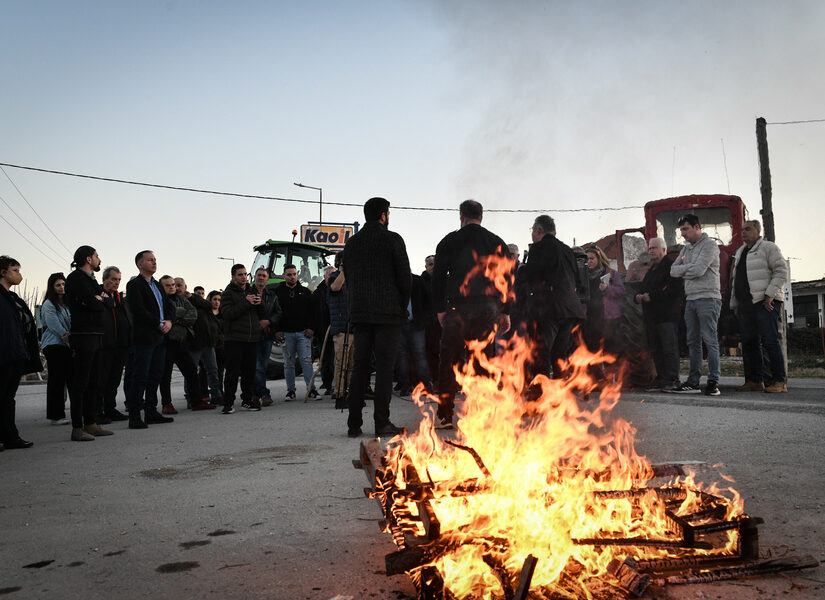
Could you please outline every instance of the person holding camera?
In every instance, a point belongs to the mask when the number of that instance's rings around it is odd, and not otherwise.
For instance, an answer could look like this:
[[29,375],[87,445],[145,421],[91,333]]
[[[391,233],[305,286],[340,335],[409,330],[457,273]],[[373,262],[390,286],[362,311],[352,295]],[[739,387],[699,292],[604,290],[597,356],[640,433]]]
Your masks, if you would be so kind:
[[265,305],[256,289],[248,283],[248,274],[244,264],[234,264],[231,269],[231,281],[222,293],[220,309],[224,327],[224,347],[226,367],[223,398],[224,404],[222,414],[234,414],[234,400],[240,378],[242,407],[248,410],[257,411],[261,410],[260,400],[253,396],[253,386],[256,369],[258,347],[262,337],[262,321],[268,319]]

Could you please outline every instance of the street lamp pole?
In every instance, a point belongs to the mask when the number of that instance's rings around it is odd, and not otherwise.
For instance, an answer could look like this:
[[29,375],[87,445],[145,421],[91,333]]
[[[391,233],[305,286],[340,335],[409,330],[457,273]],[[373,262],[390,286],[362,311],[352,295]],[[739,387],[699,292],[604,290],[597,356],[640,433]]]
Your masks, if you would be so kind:
[[313,189],[319,191],[319,224],[323,225],[322,209],[323,205],[323,192],[321,187],[317,187],[300,183],[294,182],[294,185],[302,188]]

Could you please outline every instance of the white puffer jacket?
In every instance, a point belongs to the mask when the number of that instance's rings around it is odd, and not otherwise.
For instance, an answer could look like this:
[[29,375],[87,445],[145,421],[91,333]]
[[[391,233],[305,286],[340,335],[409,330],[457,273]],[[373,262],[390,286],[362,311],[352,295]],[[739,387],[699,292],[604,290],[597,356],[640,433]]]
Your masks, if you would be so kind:
[[[788,279],[788,270],[786,261],[777,245],[760,237],[748,252],[746,261],[747,277],[753,303],[761,302],[767,297],[772,297],[777,300],[784,301],[784,286]],[[730,280],[731,287],[730,304],[731,309],[737,308],[738,303],[733,289],[736,273],[745,245],[736,250],[734,266]]]

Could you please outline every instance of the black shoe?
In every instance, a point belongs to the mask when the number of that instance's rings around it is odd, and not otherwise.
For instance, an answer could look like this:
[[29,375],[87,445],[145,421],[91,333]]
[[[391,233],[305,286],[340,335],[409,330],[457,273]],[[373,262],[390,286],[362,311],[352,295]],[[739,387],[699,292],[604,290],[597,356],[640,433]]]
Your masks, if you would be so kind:
[[147,429],[148,425],[142,419],[138,417],[139,418],[129,418],[128,429]]
[[376,437],[388,437],[406,433],[407,432],[406,428],[396,426],[390,422],[379,427],[376,427],[375,434]]
[[105,415],[111,420],[111,422],[128,420],[128,416],[116,409],[112,409],[105,411]]
[[146,424],[159,424],[170,423],[174,421],[174,418],[170,417],[163,416],[162,414],[156,412],[147,414],[146,419]]
[[685,394],[697,394],[701,393],[701,388],[697,385],[693,385],[686,382],[669,391],[672,393]]
[[322,400],[322,396],[319,396],[318,391],[314,388],[310,390],[308,394],[308,398],[311,398],[317,400]]
[[99,413],[99,414],[95,416],[95,422],[98,424],[109,424],[113,421],[104,413]]
[[285,395],[284,402],[290,402],[296,399],[296,395],[295,390],[288,390]]
[[362,432],[361,428],[349,428],[347,434],[349,438],[356,438],[361,436]]
[[33,446],[33,442],[24,440],[21,438],[17,438],[16,440],[8,441],[3,443],[4,449],[20,449],[29,448]]
[[718,383],[713,380],[709,380],[706,385],[704,393],[709,396],[719,396],[721,393],[718,387]]
[[225,405],[222,410],[222,414],[225,415],[229,415],[234,413],[235,411],[234,406],[230,404],[231,405]]

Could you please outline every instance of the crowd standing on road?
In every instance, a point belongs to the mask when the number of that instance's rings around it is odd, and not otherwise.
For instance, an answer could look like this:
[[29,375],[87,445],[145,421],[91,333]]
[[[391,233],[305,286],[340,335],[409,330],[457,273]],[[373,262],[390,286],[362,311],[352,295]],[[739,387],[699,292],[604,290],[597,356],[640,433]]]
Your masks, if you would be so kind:
[[[547,214],[534,218],[531,244],[521,263],[518,248],[482,226],[483,207],[472,199],[458,206],[460,228],[443,237],[420,275],[412,274],[403,238],[389,229],[390,202],[377,196],[364,203],[365,226],[350,238],[313,292],[300,282],[295,265],[285,265],[282,283],[268,283],[275,274],[258,267],[251,282],[244,264],[232,265],[228,286],[208,293],[199,285],[190,293],[184,278],[165,275],[156,280],[157,259],[150,249],[136,253],[137,275],[127,282],[125,298],[120,292],[121,269],[106,266],[98,283],[101,260],[95,248],[84,244],[75,251],[71,274],[55,273],[49,276],[40,312],[42,325],[39,346],[37,324],[28,306],[11,288],[22,281],[20,262],[4,255],[0,262],[0,450],[32,447],[15,428],[15,396],[22,375],[42,371],[41,350],[48,366],[46,416],[51,425],[71,425],[71,441],[89,441],[114,434],[101,425],[128,420],[129,430],[173,422],[176,414],[170,384],[174,366],[184,375],[186,407],[197,412],[220,408],[223,415],[233,414],[239,385],[241,408],[255,412],[274,403],[266,381],[273,343],[283,344],[286,402],[297,400],[296,362],[301,362],[305,400],[331,395],[338,409],[348,408],[348,436],[362,436],[364,400],[372,398],[375,435],[390,436],[404,431],[389,420],[393,385],[402,398],[416,388],[438,402],[436,429],[452,429],[458,387],[454,369],[468,360],[467,342],[482,341],[491,357],[516,334],[531,341],[532,355],[525,367],[525,398],[532,399],[537,390],[535,377],[566,378],[570,353],[581,343],[593,352],[602,350],[622,357],[620,322],[628,305],[641,307],[646,345],[656,373],[646,390],[673,393],[719,395],[720,364],[717,325],[722,307],[719,245],[703,231],[698,216],[688,213],[677,221],[685,243],[673,259],[662,237],[650,239],[644,278],[630,292],[599,246],[571,249],[557,238],[555,221]],[[786,367],[778,336],[788,269],[779,247],[761,237],[761,224],[753,219],[744,223],[742,242],[733,259],[729,306],[740,322],[745,381],[737,391],[787,392]],[[686,381],[679,379],[679,324],[684,320],[690,367]],[[313,341],[319,358],[322,392],[313,385]],[[708,375],[704,391],[700,386],[704,346],[707,352]],[[126,413],[117,410],[116,397],[122,381]],[[763,348],[771,368],[768,376],[763,367]]]

